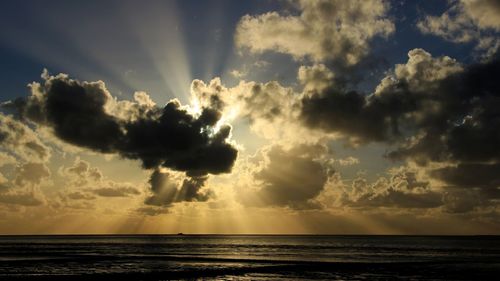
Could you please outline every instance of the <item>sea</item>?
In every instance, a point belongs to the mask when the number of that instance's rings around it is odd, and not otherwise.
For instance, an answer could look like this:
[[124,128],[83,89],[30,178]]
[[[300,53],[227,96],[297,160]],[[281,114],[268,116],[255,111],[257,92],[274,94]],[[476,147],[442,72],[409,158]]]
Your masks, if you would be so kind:
[[413,236],[335,235],[49,235],[30,236],[0,236],[0,280],[500,280],[500,236]]

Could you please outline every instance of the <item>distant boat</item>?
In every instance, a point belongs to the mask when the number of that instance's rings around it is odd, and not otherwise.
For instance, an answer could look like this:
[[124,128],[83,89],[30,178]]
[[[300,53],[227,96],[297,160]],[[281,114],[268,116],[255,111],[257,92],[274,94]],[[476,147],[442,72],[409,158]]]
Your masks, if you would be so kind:
[[180,232],[176,235],[180,235],[180,236],[185,234],[181,233],[183,232]]

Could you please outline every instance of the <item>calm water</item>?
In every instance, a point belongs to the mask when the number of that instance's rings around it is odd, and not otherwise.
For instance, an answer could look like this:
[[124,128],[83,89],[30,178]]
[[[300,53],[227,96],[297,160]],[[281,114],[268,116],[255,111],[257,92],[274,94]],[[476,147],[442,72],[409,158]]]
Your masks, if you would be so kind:
[[13,279],[38,279],[55,280],[87,279],[91,280],[128,277],[138,280],[160,280],[201,278],[212,280],[309,280],[356,279],[360,280],[389,279],[431,279],[436,280],[459,279],[495,279],[500,273],[500,236],[457,237],[453,236],[246,236],[209,235],[157,236],[146,235],[126,236],[97,236],[0,236],[0,280]]

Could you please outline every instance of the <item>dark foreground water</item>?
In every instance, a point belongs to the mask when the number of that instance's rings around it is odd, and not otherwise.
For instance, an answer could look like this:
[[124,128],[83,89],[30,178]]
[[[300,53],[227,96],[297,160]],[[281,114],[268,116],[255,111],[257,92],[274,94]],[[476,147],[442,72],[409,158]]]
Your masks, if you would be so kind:
[[97,235],[93,236],[0,236],[0,280],[22,280],[31,279],[54,280],[161,280],[184,279],[225,280],[383,280],[389,279],[476,280],[500,280],[500,236],[333,236],[250,236],[206,235],[160,236],[156,235],[110,236]]

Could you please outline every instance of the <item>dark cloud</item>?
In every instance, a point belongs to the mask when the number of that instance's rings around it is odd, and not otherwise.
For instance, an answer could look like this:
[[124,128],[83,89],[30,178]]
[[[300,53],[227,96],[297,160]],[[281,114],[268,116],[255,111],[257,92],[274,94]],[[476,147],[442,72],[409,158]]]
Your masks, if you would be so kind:
[[384,188],[374,192],[372,185],[364,185],[365,191],[353,197],[344,197],[346,205],[361,207],[385,206],[415,208],[433,208],[441,206],[445,212],[456,213],[470,212],[476,210],[478,206],[484,207],[497,204],[500,193],[500,150],[498,146],[500,142],[500,80],[500,61],[498,57],[485,63],[463,66],[449,57],[434,58],[428,53],[420,49],[409,51],[409,61],[405,64],[397,65],[392,73],[382,80],[374,94],[368,95],[353,91],[349,92],[332,81],[327,87],[310,87],[301,100],[301,119],[308,127],[344,135],[349,141],[358,143],[379,142],[390,144],[393,149],[387,152],[386,157],[396,160],[410,160],[422,166],[429,166],[430,162],[439,163],[439,168],[429,168],[427,175],[443,182],[443,190],[422,189],[418,192],[395,188],[393,182],[386,183]]
[[306,126],[327,131],[341,132],[345,135],[358,139],[362,142],[368,141],[381,141],[387,139],[388,129],[390,123],[383,109],[368,103],[364,95],[355,91],[345,92],[342,89],[328,88],[320,93],[313,93],[304,97],[301,101],[301,118]]
[[323,190],[328,177],[329,171],[323,162],[317,158],[323,154],[327,154],[328,152],[326,147],[319,145],[304,145],[286,149],[280,146],[274,146],[265,152],[263,166],[253,173],[253,177],[257,184],[258,189],[253,188],[242,191],[240,200],[245,204],[249,205],[262,204],[266,206],[285,206],[296,209],[300,209],[315,208],[320,207],[312,201]]
[[[487,62],[465,66],[448,57],[433,57],[422,49],[415,49],[409,52],[409,59],[406,64],[396,65],[394,71],[381,81],[375,92],[370,95],[348,90],[340,84],[330,74],[331,82],[327,83],[324,75],[315,75],[322,79],[302,82],[306,90],[301,100],[301,119],[308,127],[344,135],[349,141],[358,143],[383,142],[395,147],[386,154],[388,158],[396,160],[410,160],[425,167],[431,162],[439,162],[440,168],[429,169],[426,175],[444,182],[444,189],[433,190],[423,186],[415,190],[396,187],[397,179],[383,180],[377,184],[360,184],[355,195],[343,196],[344,205],[359,207],[430,208],[442,207],[445,212],[456,213],[471,212],[480,207],[495,205],[500,195],[500,150],[497,146],[500,142],[500,80],[500,63],[498,57]],[[407,186],[414,185],[406,177]]]
[[487,206],[488,200],[485,200],[484,196],[481,196],[481,193],[476,190],[465,189],[447,188],[446,192],[443,195],[443,200],[445,205],[443,210],[448,213],[454,213],[454,214],[471,212],[472,211],[479,206]]
[[192,115],[176,100],[169,101],[162,109],[149,101],[149,97],[137,96],[135,102],[122,101],[118,102],[110,95],[102,81],[94,82],[81,82],[70,79],[65,75],[49,76],[44,72],[44,84],[33,83],[31,97],[14,101],[11,105],[17,107],[22,117],[41,125],[49,126],[59,138],[71,144],[106,153],[118,153],[123,157],[140,160],[145,168],[166,167],[193,175],[219,174],[229,172],[237,156],[237,149],[227,142],[231,129],[229,125],[223,125],[216,131],[213,126],[219,121],[221,114],[217,109],[204,107],[199,117]]
[[434,177],[444,181],[448,184],[458,187],[470,187],[491,188],[495,189],[500,186],[500,163],[492,164],[464,163],[461,163],[456,166],[451,166],[433,170],[430,174]]
[[213,194],[208,190],[202,190],[208,178],[205,176],[186,178],[182,180],[175,178],[171,173],[155,170],[150,177],[150,190],[152,195],[145,199],[145,204],[149,205],[170,207],[174,203],[186,201],[191,202],[195,201],[200,202],[206,201],[213,197]]
[[483,213],[488,210],[496,209],[498,207],[498,203],[500,199],[500,189],[491,187],[465,187],[456,185],[458,186],[447,186],[443,193],[443,200],[445,204],[443,210],[444,212],[453,213],[463,213],[474,212]]
[[311,91],[301,99],[301,119],[307,126],[330,132],[338,132],[358,142],[380,141],[397,144],[397,148],[386,155],[393,159],[406,159],[411,158],[424,165],[428,161],[500,161],[500,149],[496,146],[500,141],[500,135],[496,129],[500,126],[500,83],[496,77],[500,77],[500,60],[494,60],[488,63],[468,66],[464,69],[453,60],[447,57],[433,58],[426,52],[420,49],[414,49],[409,54],[410,59],[406,65],[398,65],[393,75],[388,77],[379,85],[375,94],[369,95],[354,91],[349,91],[334,85],[318,91]]

